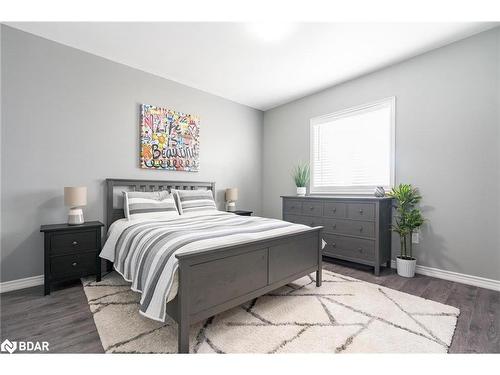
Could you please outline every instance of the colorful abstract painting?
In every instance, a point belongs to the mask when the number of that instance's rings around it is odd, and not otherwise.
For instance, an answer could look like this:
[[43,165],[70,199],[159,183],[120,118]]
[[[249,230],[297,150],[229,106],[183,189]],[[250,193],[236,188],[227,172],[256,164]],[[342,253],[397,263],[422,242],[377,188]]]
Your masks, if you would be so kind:
[[141,107],[141,130],[140,134],[141,142],[140,163],[142,168],[168,170],[197,172],[199,169],[199,117],[186,114],[169,109],[143,104]]

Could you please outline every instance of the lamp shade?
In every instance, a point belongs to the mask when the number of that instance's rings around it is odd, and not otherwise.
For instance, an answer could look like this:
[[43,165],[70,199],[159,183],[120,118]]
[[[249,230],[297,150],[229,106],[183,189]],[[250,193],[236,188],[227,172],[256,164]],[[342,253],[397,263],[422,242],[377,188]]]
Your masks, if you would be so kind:
[[225,192],[226,201],[237,201],[238,197],[238,189],[236,188],[227,188]]
[[66,206],[73,207],[79,207],[87,205],[87,187],[64,187],[64,202]]

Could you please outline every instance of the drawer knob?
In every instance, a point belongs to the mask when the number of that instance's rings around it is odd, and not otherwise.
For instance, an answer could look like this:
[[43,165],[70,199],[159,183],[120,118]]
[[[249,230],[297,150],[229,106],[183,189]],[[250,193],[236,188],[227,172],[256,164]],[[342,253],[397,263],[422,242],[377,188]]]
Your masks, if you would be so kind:
[[77,246],[78,244],[78,242],[77,241],[73,241],[72,244],[73,246]]
[[359,213],[362,214],[363,214],[363,209],[359,209]]
[[336,243],[334,241],[332,244],[332,247],[336,247]]
[[361,248],[362,247],[358,248],[358,252],[360,252],[360,253],[364,250]]
[[336,212],[336,208],[335,207],[331,210],[335,213]]
[[360,233],[361,232],[363,231],[363,227],[361,226],[359,229]]
[[311,211],[315,209],[314,208],[312,205],[310,208]]
[[73,262],[72,265],[74,267],[78,266],[77,265],[77,262]]
[[332,227],[334,229],[336,229],[336,224],[333,224]]

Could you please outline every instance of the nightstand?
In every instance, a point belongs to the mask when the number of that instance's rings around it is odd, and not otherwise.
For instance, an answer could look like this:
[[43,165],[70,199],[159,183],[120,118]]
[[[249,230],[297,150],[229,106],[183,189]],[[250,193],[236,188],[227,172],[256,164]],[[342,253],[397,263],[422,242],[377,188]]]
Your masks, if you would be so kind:
[[101,228],[105,225],[97,220],[79,225],[58,224],[42,225],[40,231],[44,233],[44,295],[50,294],[51,283],[67,280],[76,279],[84,276],[96,274],[96,281],[101,281],[101,260],[98,255],[101,250]]
[[233,213],[237,215],[244,216],[251,216],[253,212],[254,211],[239,210],[235,210],[237,211],[231,211],[231,213]]

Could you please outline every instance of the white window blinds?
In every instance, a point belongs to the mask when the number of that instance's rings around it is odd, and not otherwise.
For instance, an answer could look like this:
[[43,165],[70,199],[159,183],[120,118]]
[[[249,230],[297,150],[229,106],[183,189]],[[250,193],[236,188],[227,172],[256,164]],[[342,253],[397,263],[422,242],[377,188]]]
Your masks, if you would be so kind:
[[394,178],[394,117],[395,97],[312,119],[311,124],[311,193],[372,193],[376,186],[382,186],[389,189],[393,184]]

